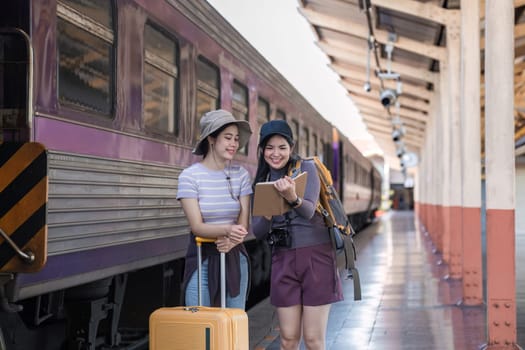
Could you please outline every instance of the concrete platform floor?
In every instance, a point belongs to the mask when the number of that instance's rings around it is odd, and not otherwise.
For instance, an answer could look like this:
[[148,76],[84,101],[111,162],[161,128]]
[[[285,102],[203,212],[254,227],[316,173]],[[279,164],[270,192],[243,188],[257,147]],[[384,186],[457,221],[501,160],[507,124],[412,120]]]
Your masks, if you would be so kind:
[[[353,284],[351,280],[344,280],[345,300],[332,306],[328,328],[326,350],[451,350],[477,350],[486,343],[486,310],[484,306],[472,307],[457,306],[461,296],[461,281],[447,279],[447,265],[442,263],[429,238],[419,230],[412,211],[388,212],[376,222],[357,235],[355,241],[358,252],[357,266],[361,275],[362,301],[353,301]],[[251,349],[262,350],[279,350],[278,322],[272,306],[266,301],[249,311]],[[517,233],[516,265],[517,271],[518,339],[517,344],[524,346],[525,342],[525,233]]]

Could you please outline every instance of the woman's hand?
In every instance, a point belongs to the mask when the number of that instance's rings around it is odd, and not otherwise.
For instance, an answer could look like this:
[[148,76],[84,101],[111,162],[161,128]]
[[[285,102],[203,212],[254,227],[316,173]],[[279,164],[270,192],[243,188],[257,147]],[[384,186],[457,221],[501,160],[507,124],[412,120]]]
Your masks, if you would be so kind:
[[221,236],[216,239],[215,243],[218,251],[222,253],[227,253],[236,245],[232,243],[229,237],[225,236]]
[[230,251],[234,247],[238,244],[243,243],[244,239],[248,232],[243,225],[239,225],[231,225],[227,230],[225,235],[217,237],[215,243],[219,252],[226,253]]
[[247,229],[242,225],[232,225],[230,231],[227,235],[227,236],[231,242],[235,245],[239,244],[243,242],[245,237],[248,233]]
[[275,181],[274,186],[276,189],[286,201],[291,202],[295,201],[297,198],[294,179],[288,176],[286,176],[282,178]]

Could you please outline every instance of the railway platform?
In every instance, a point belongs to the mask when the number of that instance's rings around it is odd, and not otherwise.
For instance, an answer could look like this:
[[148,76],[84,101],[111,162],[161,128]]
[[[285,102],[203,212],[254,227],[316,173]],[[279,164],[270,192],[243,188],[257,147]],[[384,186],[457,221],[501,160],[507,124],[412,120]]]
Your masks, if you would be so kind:
[[[447,278],[447,265],[442,263],[428,236],[422,231],[413,211],[393,211],[387,213],[355,237],[358,254],[357,266],[361,277],[362,301],[353,301],[353,285],[351,280],[344,280],[345,300],[332,306],[327,333],[327,350],[422,350],[470,350],[483,348],[486,341],[486,306],[465,307],[461,305],[461,281]],[[277,318],[267,300],[249,311],[252,350],[279,350],[279,342]],[[525,344],[525,256],[516,255],[517,297],[518,322],[517,339],[518,346]],[[525,244],[525,232],[516,232],[516,250],[522,251]]]

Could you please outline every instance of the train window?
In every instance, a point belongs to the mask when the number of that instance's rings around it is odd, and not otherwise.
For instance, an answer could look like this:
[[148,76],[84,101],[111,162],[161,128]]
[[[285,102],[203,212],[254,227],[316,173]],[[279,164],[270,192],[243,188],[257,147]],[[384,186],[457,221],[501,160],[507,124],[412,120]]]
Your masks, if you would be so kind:
[[323,139],[321,138],[319,141],[321,148],[319,150],[319,155],[318,153],[319,158],[324,162],[322,163],[328,164],[325,161],[325,143]]
[[353,182],[355,181],[354,172],[353,174],[354,162],[350,155],[347,167],[346,176],[348,177],[348,181],[352,181]]
[[303,153],[301,153],[305,156],[310,156],[310,146],[309,131],[307,128],[303,128],[303,131],[301,135],[301,139],[300,143],[301,143],[303,149]]
[[319,156],[318,150],[318,139],[316,134],[312,134],[312,151],[314,156]]
[[[207,112],[218,108],[220,104],[220,80],[219,69],[214,65],[203,57],[199,57],[196,65],[197,87],[197,109],[196,107],[197,117],[200,121],[200,117]],[[199,135],[199,124],[197,121],[195,129],[195,142]]]
[[261,126],[265,123],[270,120],[270,106],[268,102],[264,99],[259,97],[258,100],[257,113],[257,117],[258,131],[260,130]]
[[58,73],[58,94],[60,103],[102,114],[110,117],[113,112],[114,79],[115,65],[114,54],[115,50],[114,29],[114,6],[113,1],[99,0],[86,1],[76,0],[62,0],[57,3],[57,28],[58,42],[57,46],[59,62]]
[[300,136],[299,129],[299,124],[297,120],[292,120],[291,127],[293,132],[294,140],[296,140],[295,149],[301,156],[305,156],[301,147],[302,145],[301,138],[300,140],[299,134]]
[[268,102],[264,99],[259,97],[258,99],[257,116],[257,120],[259,125],[261,125],[265,123],[270,120],[270,107]]
[[86,16],[108,28],[112,28],[114,26],[112,24],[113,18],[112,14],[110,10],[111,6],[111,1],[103,0],[92,0],[88,1],[82,0],[59,0],[59,6],[67,7],[71,11],[75,11]]
[[276,119],[286,120],[286,116],[285,112],[279,109],[277,109],[276,114]]
[[145,27],[144,37],[145,57],[144,71],[143,110],[144,123],[146,128],[164,132],[174,133],[177,120],[177,93],[176,93],[178,74],[177,63],[178,51],[176,42],[168,37],[158,30],[148,24]]
[[[244,120],[249,121],[248,106],[249,101],[248,90],[246,87],[237,81],[234,80],[232,90],[232,112],[235,117],[239,120]],[[238,151],[243,154],[248,154],[248,145],[247,145]]]

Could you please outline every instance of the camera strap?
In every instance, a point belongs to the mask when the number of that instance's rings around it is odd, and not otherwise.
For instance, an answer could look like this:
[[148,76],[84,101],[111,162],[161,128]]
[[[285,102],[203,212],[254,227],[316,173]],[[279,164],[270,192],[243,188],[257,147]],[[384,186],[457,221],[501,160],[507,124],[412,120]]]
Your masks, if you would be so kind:
[[285,224],[284,226],[280,225],[278,225],[282,227],[274,227],[274,216],[272,216],[270,222],[270,226],[269,231],[273,230],[275,228],[280,229],[285,228],[288,230],[290,226],[290,220],[291,220],[288,212],[283,215],[285,218]]

